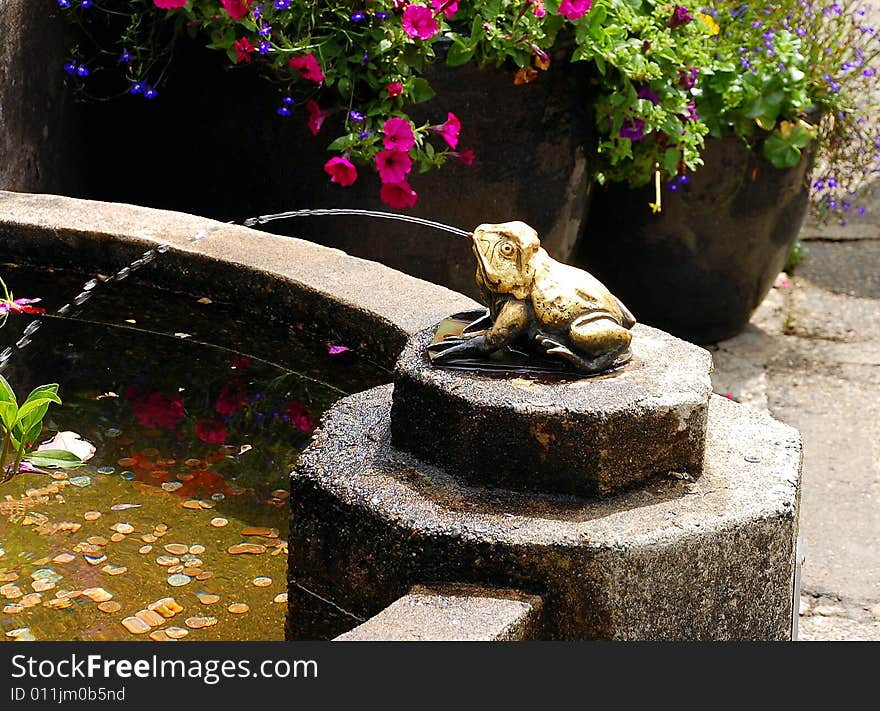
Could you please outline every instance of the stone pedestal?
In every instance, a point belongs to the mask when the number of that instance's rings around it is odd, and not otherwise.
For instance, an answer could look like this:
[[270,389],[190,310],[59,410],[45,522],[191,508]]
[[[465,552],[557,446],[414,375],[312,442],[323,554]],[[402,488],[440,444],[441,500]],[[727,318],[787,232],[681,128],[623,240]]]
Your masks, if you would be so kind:
[[425,349],[434,334],[430,328],[412,337],[398,360],[395,372],[391,426],[393,445],[468,481],[510,489],[570,493],[584,496],[605,495],[631,487],[657,474],[675,472],[699,475],[702,468],[710,392],[711,356],[707,351],[653,328],[637,325],[633,333],[633,359],[623,368],[606,376],[564,380],[542,380],[491,376],[434,367],[429,364]]
[[594,499],[547,493],[526,493],[465,483],[454,471],[444,471],[392,446],[392,386],[384,386],[343,399],[325,415],[322,426],[291,477],[290,588],[289,637],[302,639],[336,636],[382,610],[418,583],[467,583],[517,589],[543,597],[542,639],[740,639],[785,640],[791,632],[801,446],[797,431],[746,407],[715,396],[709,402],[705,455],[700,478],[676,472],[655,478],[641,488]]

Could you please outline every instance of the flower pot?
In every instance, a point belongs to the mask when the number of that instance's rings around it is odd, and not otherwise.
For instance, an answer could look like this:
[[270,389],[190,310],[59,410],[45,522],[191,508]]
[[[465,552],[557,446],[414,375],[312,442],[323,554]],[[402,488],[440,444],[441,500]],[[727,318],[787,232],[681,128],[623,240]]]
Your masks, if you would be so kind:
[[629,307],[638,320],[699,344],[713,343],[739,333],[768,292],[798,234],[808,207],[811,154],[806,150],[798,167],[778,170],[749,150],[739,138],[707,139],[703,167],[690,176],[690,183],[673,192],[663,186],[662,212],[654,215],[648,204],[655,201],[653,185],[634,190],[618,184],[595,188],[585,230],[577,248],[576,262],[600,279]]
[[[130,97],[84,108],[90,133],[101,138],[90,153],[89,178],[80,195],[187,211],[229,221],[300,208],[336,207],[392,210],[379,200],[380,180],[372,167],[358,167],[358,180],[348,189],[330,183],[322,165],[333,155],[325,150],[343,121],[341,111],[329,117],[317,138],[308,133],[304,110],[284,119],[273,113],[281,95],[249,66],[230,70],[224,57],[186,41],[175,54],[175,72],[155,100]],[[553,256],[564,259],[571,255],[583,222],[592,175],[584,146],[592,126],[582,88],[583,67],[559,62],[528,85],[514,86],[512,72],[492,69],[432,67],[428,75],[437,96],[411,110],[414,122],[440,124],[452,110],[462,123],[459,150],[473,149],[476,157],[472,167],[449,161],[443,168],[425,174],[411,173],[410,182],[419,195],[417,205],[405,212],[470,230],[480,223],[522,219],[536,228]],[[359,217],[316,217],[269,223],[266,230],[310,239],[474,295],[474,261],[466,239],[405,223]]]

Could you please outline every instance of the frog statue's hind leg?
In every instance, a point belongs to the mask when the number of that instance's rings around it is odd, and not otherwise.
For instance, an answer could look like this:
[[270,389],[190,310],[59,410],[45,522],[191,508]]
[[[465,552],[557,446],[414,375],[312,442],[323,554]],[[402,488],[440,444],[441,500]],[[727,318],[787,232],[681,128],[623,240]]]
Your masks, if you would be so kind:
[[629,347],[632,337],[630,330],[620,324],[610,316],[599,313],[592,313],[580,317],[572,323],[568,336],[569,346],[552,337],[540,334],[535,338],[548,354],[565,359],[580,372],[589,373],[598,373],[628,362],[632,356]]

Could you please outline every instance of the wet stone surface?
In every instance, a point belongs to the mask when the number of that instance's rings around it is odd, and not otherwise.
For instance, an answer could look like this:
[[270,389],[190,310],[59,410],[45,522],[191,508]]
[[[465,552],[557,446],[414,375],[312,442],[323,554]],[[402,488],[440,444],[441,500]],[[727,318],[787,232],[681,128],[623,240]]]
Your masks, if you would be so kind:
[[[464,484],[461,479],[393,448],[390,434],[391,386],[384,386],[344,399],[331,408],[291,477],[291,531],[289,553],[289,636],[303,638],[337,636],[382,610],[416,584],[428,582],[463,582],[512,588],[544,597],[543,639],[786,639],[790,636],[801,442],[796,431],[746,407],[713,396],[710,402],[705,467],[698,480],[686,475],[659,478],[642,488],[600,499],[518,492]],[[336,602],[339,613],[332,621],[314,614],[314,596],[303,592],[302,587]]]
[[629,488],[653,476],[673,471],[698,475],[703,462],[710,384],[711,358],[708,352],[653,328],[636,325],[632,344],[633,360],[619,371],[593,378],[560,380],[497,376],[432,367],[424,352],[434,330],[422,331],[409,341],[396,366],[392,416],[392,436],[394,445],[471,482],[519,490],[532,490],[594,496]]

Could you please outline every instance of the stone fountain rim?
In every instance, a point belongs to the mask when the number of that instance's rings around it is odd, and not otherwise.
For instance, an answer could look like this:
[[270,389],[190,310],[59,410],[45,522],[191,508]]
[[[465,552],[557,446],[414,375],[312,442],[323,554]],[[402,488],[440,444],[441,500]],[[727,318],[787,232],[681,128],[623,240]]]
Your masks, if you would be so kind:
[[[89,267],[108,274],[132,260],[142,251],[167,242],[173,249],[137,275],[147,284],[179,290],[181,277],[186,279],[186,290],[228,301],[231,297],[254,312],[275,309],[273,313],[288,322],[304,321],[359,346],[362,354],[390,368],[410,336],[453,312],[478,308],[478,304],[466,296],[379,264],[301,239],[281,236],[193,215],[133,205],[72,198],[66,196],[0,191],[0,243],[6,256],[59,268],[87,262]],[[205,229],[211,236],[193,245],[189,238]]]

